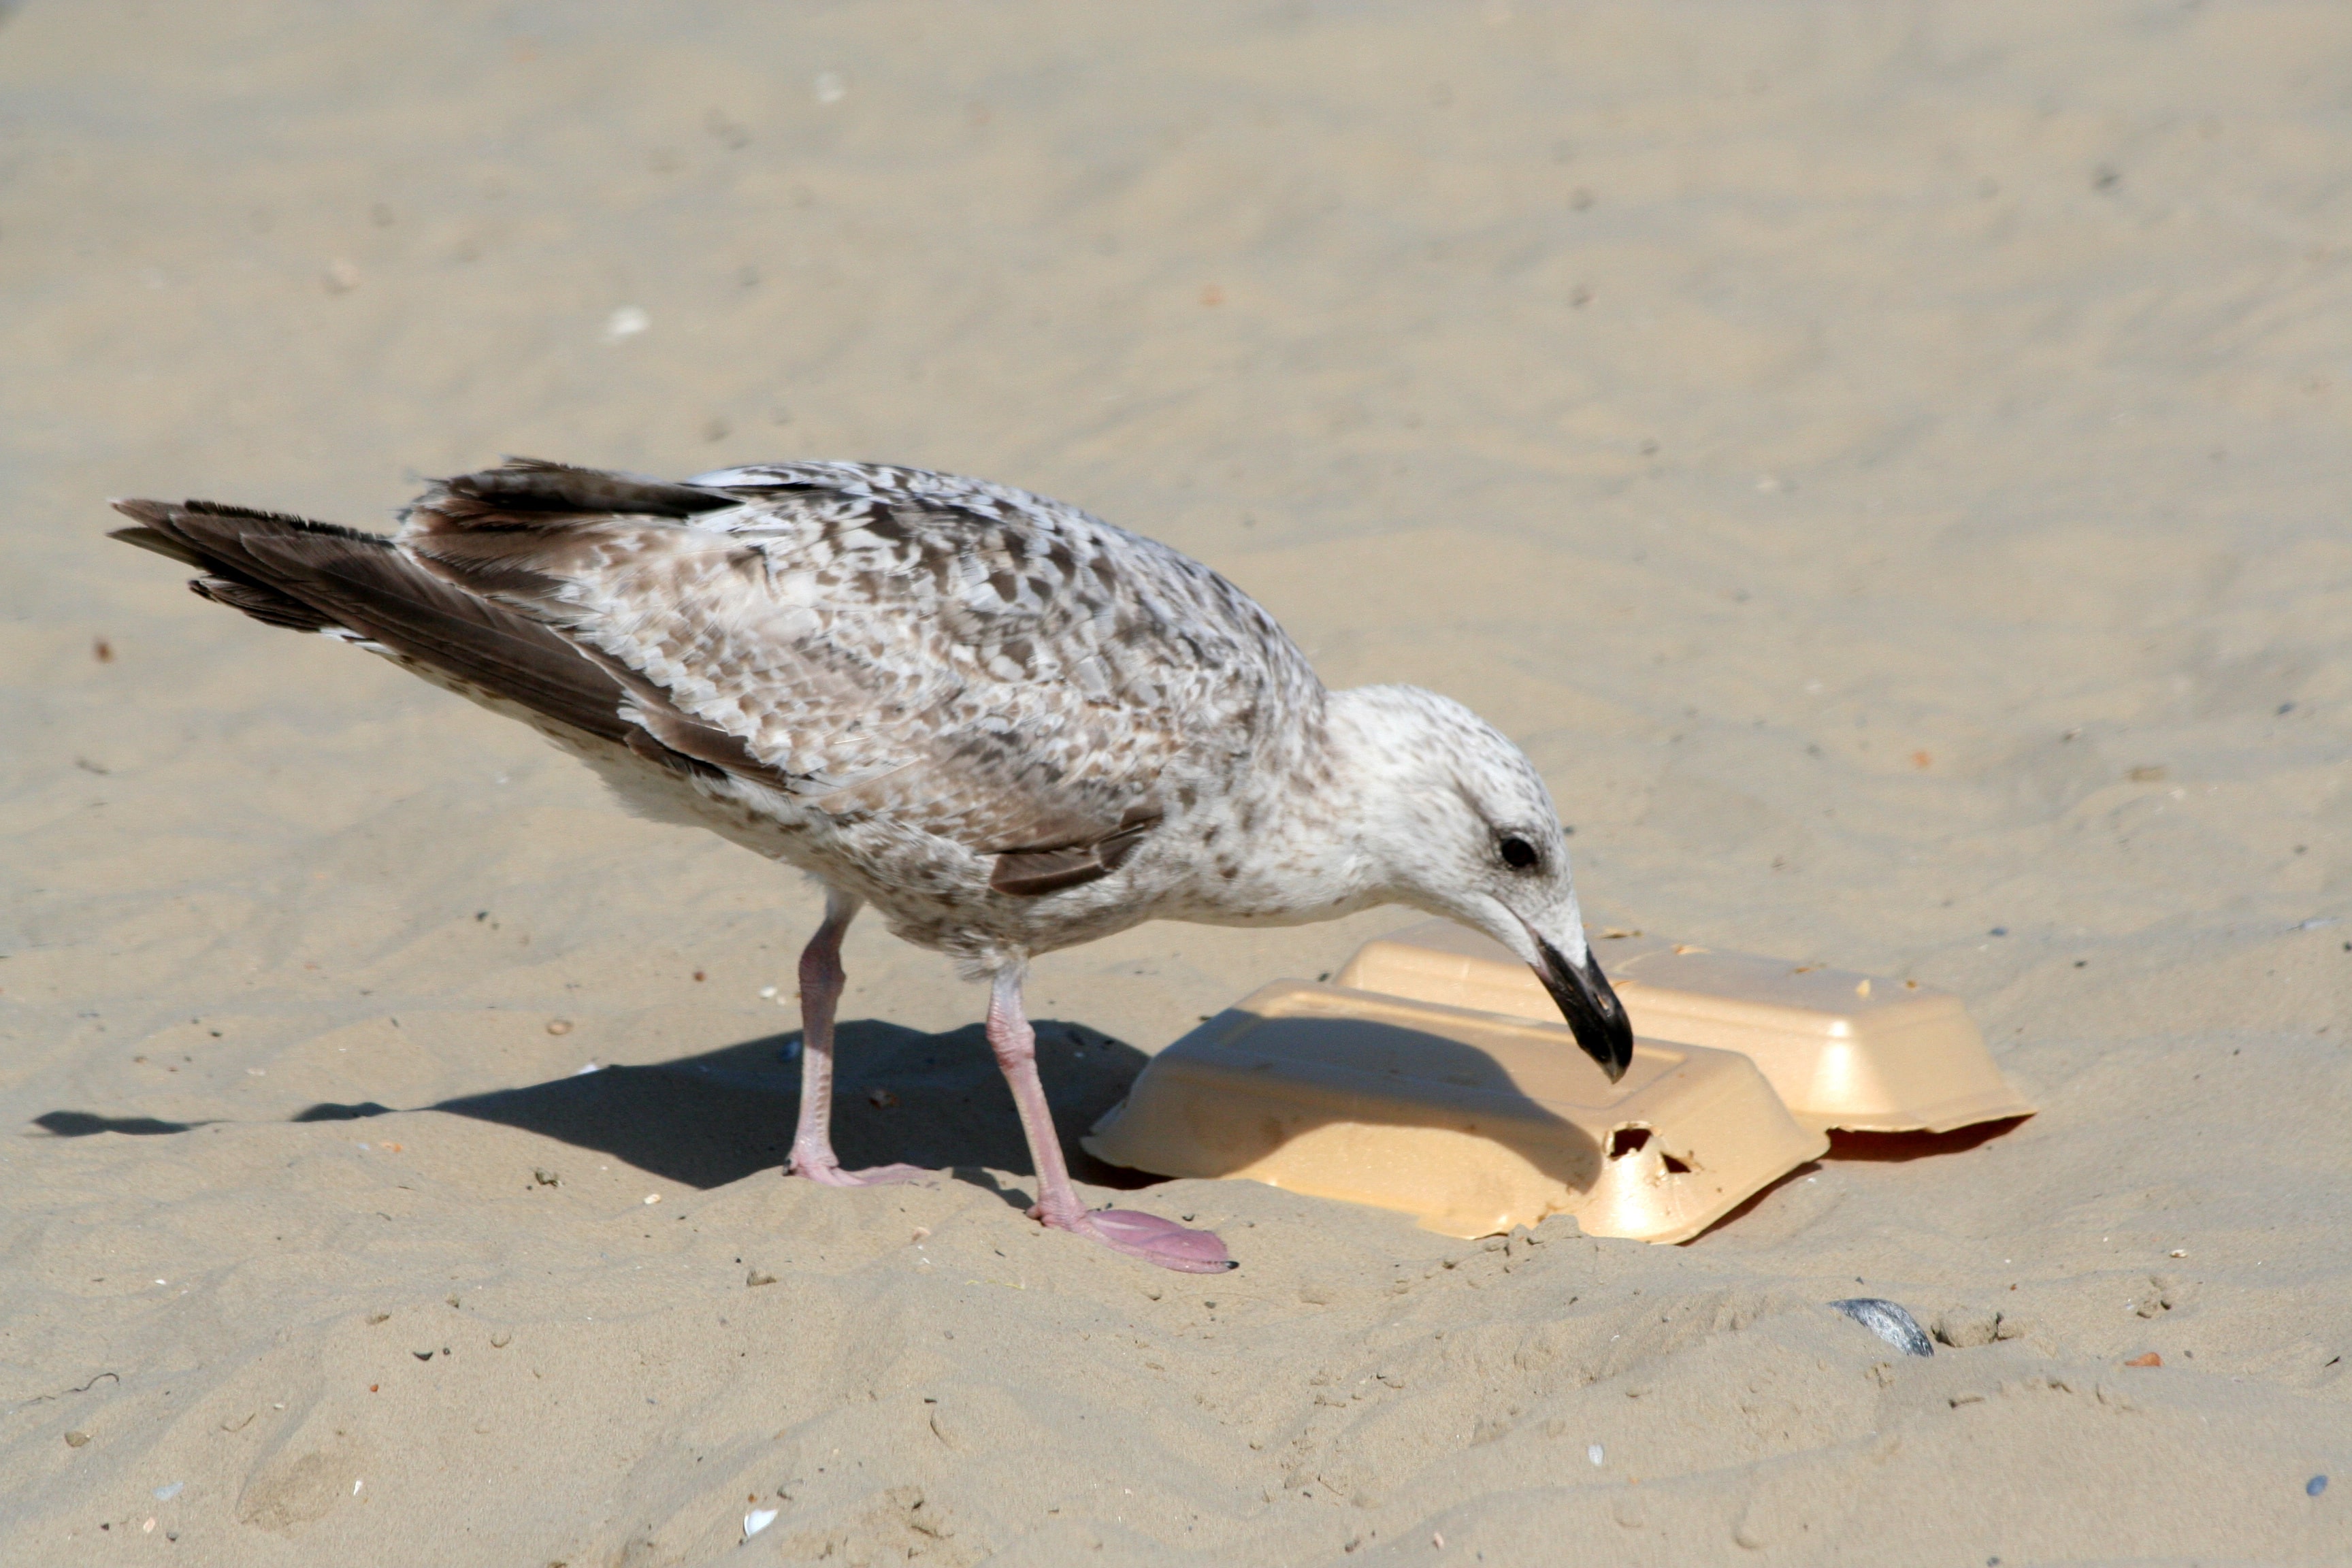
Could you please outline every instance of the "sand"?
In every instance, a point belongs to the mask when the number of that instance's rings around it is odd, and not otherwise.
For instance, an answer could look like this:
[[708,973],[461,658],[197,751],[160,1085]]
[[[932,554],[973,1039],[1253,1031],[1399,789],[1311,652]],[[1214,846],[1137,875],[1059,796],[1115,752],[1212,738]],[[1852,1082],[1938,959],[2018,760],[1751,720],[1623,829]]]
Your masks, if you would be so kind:
[[[27,0],[0,28],[0,1560],[269,1564],[2268,1563],[2352,1560],[2352,928],[2347,700],[2352,700],[2350,13],[2312,5],[440,5]],[[840,1194],[777,1177],[792,1107],[791,962],[818,908],[804,881],[716,840],[633,821],[535,738],[352,651],[272,632],[190,597],[169,565],[104,542],[109,494],[205,495],[380,526],[418,481],[513,452],[671,474],[781,456],[883,458],[978,473],[1066,498],[1199,555],[1264,599],[1339,684],[1403,679],[1465,699],[1528,746],[1563,805],[1595,919],[1955,989],[2042,1114],[1989,1137],[1846,1143],[1686,1247],[1591,1241],[1564,1224],[1483,1245],[1242,1183],[1148,1186],[1128,1201],[1217,1226],[1244,1266],[1216,1280],[1159,1274],[1024,1221],[1028,1163],[976,1030],[982,995],[869,923],[849,941],[844,1153],[950,1166],[938,1187]],[[1279,933],[1157,926],[1044,962],[1030,992],[1070,1137],[1169,1039],[1269,978],[1328,973],[1401,910]],[[1889,1297],[1966,1343],[1907,1361],[1822,1303]]]

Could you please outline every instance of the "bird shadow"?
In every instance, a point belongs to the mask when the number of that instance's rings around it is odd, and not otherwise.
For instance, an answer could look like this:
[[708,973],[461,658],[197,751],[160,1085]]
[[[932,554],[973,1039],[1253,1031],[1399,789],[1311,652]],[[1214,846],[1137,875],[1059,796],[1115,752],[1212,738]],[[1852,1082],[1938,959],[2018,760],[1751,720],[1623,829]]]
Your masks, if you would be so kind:
[[[801,1034],[793,1031],[748,1039],[705,1054],[646,1066],[614,1066],[539,1083],[457,1097],[420,1108],[516,1128],[602,1153],[698,1190],[719,1187],[784,1163],[798,1110]],[[940,1169],[1026,1206],[1031,1198],[1004,1188],[989,1171],[1028,1172],[1031,1163],[1018,1116],[979,1025],[933,1036],[876,1019],[838,1026],[833,1135],[837,1153],[849,1168],[903,1162]],[[1045,1019],[1034,1024],[1041,1076],[1073,1175],[1095,1185],[1130,1190],[1164,1179],[1108,1164],[1080,1147],[1076,1138],[1125,1096],[1148,1058],[1143,1053],[1084,1025]],[[60,1138],[111,1132],[144,1137],[180,1133],[205,1124],[60,1109],[33,1118],[34,1124]],[[362,1101],[314,1103],[289,1119],[298,1123],[369,1120],[401,1109]]]
[[[608,1068],[543,1083],[442,1100],[433,1110],[519,1128],[614,1156],[644,1170],[700,1189],[718,1187],[785,1163],[799,1104],[799,1031],[750,1039],[699,1056],[649,1066]],[[902,1162],[950,1172],[975,1184],[1002,1192],[987,1170],[1027,1171],[1031,1164],[1020,1121],[980,1026],[934,1035],[869,1018],[838,1025],[832,1133],[836,1152],[849,1169]],[[1123,1097],[1147,1060],[1142,1052],[1082,1025],[1046,1019],[1034,1024],[1040,1075],[1074,1176],[1098,1185],[1134,1187],[1158,1179],[1104,1163],[1079,1147],[1076,1138]],[[341,1108],[314,1107],[304,1117],[316,1120]]]
[[181,1133],[212,1123],[205,1121],[183,1122],[146,1117],[108,1117],[82,1110],[57,1110],[32,1118],[32,1123],[58,1137],[74,1138],[110,1132],[131,1136],[157,1136]]
[[[363,1121],[405,1110],[430,1110],[533,1132],[700,1190],[714,1189],[784,1164],[798,1110],[801,1035],[797,1030],[750,1038],[707,1053],[645,1066],[618,1066],[402,1109],[371,1101],[314,1103],[289,1119],[297,1123]],[[904,1162],[940,1170],[1025,1208],[1032,1196],[1005,1186],[992,1172],[1030,1173],[1033,1165],[1015,1109],[979,1025],[933,1035],[868,1018],[838,1026],[833,1142],[849,1168]],[[1331,1120],[1461,1125],[1465,1109],[1419,1105],[1385,1078],[1384,1064],[1412,1062],[1414,1071],[1470,1090],[1495,1126],[1542,1124],[1516,1143],[1555,1178],[1583,1190],[1598,1176],[1603,1154],[1592,1138],[1521,1091],[1502,1066],[1475,1046],[1390,1026],[1349,1020],[1349,1044],[1364,1057],[1356,1093],[1302,1102],[1296,1117],[1235,1121],[1205,1155],[1234,1170]],[[1082,1024],[1046,1019],[1034,1024],[1040,1073],[1071,1174],[1097,1187],[1136,1191],[1169,1178],[1103,1161],[1079,1140],[1127,1096],[1150,1058],[1138,1049]],[[58,1137],[172,1134],[206,1124],[58,1109],[33,1121]],[[1304,1020],[1276,1020],[1269,1031],[1314,1026]]]

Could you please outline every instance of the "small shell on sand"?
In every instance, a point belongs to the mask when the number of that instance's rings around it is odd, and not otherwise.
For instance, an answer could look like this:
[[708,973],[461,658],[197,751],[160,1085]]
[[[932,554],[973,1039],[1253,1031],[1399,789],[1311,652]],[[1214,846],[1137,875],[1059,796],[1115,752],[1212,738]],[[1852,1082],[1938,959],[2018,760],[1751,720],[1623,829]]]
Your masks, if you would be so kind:
[[1828,1305],[1866,1328],[1906,1354],[1923,1357],[1934,1355],[1933,1342],[1907,1310],[1896,1303],[1880,1299],[1857,1298],[1832,1301]]

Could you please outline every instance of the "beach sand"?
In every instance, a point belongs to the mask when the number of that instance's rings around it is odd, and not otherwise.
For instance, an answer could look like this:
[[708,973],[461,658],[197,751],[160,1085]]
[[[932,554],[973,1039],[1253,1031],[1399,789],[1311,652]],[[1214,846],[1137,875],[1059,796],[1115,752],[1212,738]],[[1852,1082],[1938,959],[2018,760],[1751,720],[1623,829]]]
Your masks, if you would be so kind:
[[[0,1560],[25,1564],[1709,1563],[2315,1563],[2352,1559],[2352,531],[2351,14],[2337,5],[435,5],[28,0],[0,26]],[[419,484],[511,452],[673,475],[772,457],[870,457],[980,474],[1066,499],[1199,556],[1265,602],[1338,685],[1406,679],[1462,698],[1528,746],[1561,803],[1593,920],[1956,990],[2038,1117],[1942,1140],[1850,1140],[1685,1247],[1590,1240],[1563,1222],[1485,1244],[1244,1183],[1149,1185],[1122,1201],[1214,1225],[1244,1266],[1217,1279],[1161,1274],[1027,1222],[1028,1162],[977,1028],[983,995],[869,921],[848,942],[843,1152],[952,1167],[938,1186],[839,1194],[778,1178],[793,1104],[793,959],[819,907],[805,880],[712,838],[634,821],[534,736],[367,658],[200,604],[169,564],[106,542],[108,495],[206,496],[380,527]],[[1285,932],[1154,926],[1041,962],[1029,994],[1068,1139],[1201,1015],[1418,918],[1394,910]],[[1822,1305],[1888,1297],[1965,1343],[1909,1361]]]

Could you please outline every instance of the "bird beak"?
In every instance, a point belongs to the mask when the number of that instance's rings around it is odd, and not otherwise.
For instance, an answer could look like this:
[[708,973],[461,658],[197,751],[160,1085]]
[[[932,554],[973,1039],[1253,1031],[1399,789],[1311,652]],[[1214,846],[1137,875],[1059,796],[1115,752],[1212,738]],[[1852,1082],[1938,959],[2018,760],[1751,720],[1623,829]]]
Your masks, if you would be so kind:
[[1549,941],[1532,932],[1541,962],[1532,967],[1559,1008],[1581,1048],[1599,1064],[1612,1083],[1620,1079],[1632,1061],[1633,1038],[1627,1015],[1589,947],[1582,966],[1573,965]]

